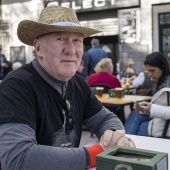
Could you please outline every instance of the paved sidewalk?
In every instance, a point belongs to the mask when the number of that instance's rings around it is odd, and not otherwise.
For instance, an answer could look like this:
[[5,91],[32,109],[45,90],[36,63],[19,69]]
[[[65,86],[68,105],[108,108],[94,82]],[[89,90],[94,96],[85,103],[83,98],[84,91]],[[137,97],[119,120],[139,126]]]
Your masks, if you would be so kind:
[[97,138],[94,134],[92,138],[91,136],[91,132],[89,131],[84,131],[83,130],[81,139],[80,143],[80,147],[85,145],[86,144],[90,143],[91,141],[95,141]]

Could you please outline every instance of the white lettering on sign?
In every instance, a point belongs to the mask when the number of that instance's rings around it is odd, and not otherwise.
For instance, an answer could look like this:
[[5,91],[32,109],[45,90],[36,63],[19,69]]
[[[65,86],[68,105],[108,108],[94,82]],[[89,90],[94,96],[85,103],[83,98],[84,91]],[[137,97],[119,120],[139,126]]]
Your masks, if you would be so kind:
[[60,4],[62,5],[61,6],[65,7],[70,8],[70,4],[72,3],[69,2],[64,2]]
[[83,9],[93,8],[92,1],[93,0],[85,0],[81,3],[83,3]]
[[115,5],[115,0],[111,0],[111,5]]
[[139,5],[139,0],[132,0],[134,1],[130,0],[81,0],[83,1],[76,0],[78,1],[74,0],[74,1],[69,0],[66,2],[62,2],[60,3],[59,1],[55,0],[52,2],[48,2],[48,0],[46,0],[47,2],[47,6],[52,5],[54,4],[59,5],[66,7],[73,8],[73,9],[78,11],[80,10],[91,9],[91,10],[99,8],[99,9],[103,7],[105,7],[105,9],[109,9],[114,7],[115,6],[116,8],[125,7],[134,6]]
[[76,6],[76,2],[74,1],[72,1],[72,8],[75,10],[81,9],[81,6]]
[[101,7],[105,6],[106,2],[105,4],[105,0],[94,0],[94,6],[97,7]]
[[50,2],[46,5],[48,6],[53,5],[57,5],[58,7],[59,3],[57,2]]

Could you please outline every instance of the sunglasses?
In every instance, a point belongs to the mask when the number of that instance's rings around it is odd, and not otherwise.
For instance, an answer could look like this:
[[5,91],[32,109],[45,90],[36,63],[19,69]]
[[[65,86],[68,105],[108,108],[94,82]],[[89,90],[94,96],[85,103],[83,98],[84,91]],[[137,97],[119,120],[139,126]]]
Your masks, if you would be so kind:
[[71,109],[71,105],[69,101],[67,99],[66,101],[66,105],[67,109],[66,114],[66,129],[65,129],[67,134],[68,133],[70,132],[70,131],[73,127],[73,122]]

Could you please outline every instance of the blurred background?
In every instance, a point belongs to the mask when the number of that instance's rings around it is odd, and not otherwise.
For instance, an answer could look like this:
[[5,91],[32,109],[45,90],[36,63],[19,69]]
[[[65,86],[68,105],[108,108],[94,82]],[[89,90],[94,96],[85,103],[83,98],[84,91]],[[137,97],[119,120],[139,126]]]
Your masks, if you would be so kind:
[[137,66],[136,69],[137,73],[138,73],[144,70],[143,63],[146,55],[154,51],[158,51],[163,52],[168,59],[170,59],[170,0],[88,0],[37,0],[0,0],[0,43],[2,46],[2,52],[10,62],[20,61],[22,64],[30,62],[34,58],[32,46],[27,46],[20,42],[17,37],[17,27],[19,22],[24,19],[37,20],[40,12],[46,6],[54,4],[74,8],[82,25],[100,30],[103,32],[87,38],[84,41],[85,49],[88,50],[91,46],[90,42],[92,38],[99,38],[101,45],[107,44],[110,48],[116,60],[118,73],[124,67],[124,61],[128,58],[132,58]]

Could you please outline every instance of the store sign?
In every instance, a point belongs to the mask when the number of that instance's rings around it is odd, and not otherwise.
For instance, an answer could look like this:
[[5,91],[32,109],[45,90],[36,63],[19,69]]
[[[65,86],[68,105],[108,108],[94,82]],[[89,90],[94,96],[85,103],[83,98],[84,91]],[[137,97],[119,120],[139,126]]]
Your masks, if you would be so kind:
[[1,5],[9,4],[20,3],[32,1],[30,0],[0,0]]
[[44,0],[45,6],[56,5],[65,6],[63,7],[68,7],[72,8],[76,10],[76,12],[80,12],[91,11],[105,9],[118,8],[131,7],[135,6],[139,6],[139,0],[78,0],[74,1],[70,0]]

